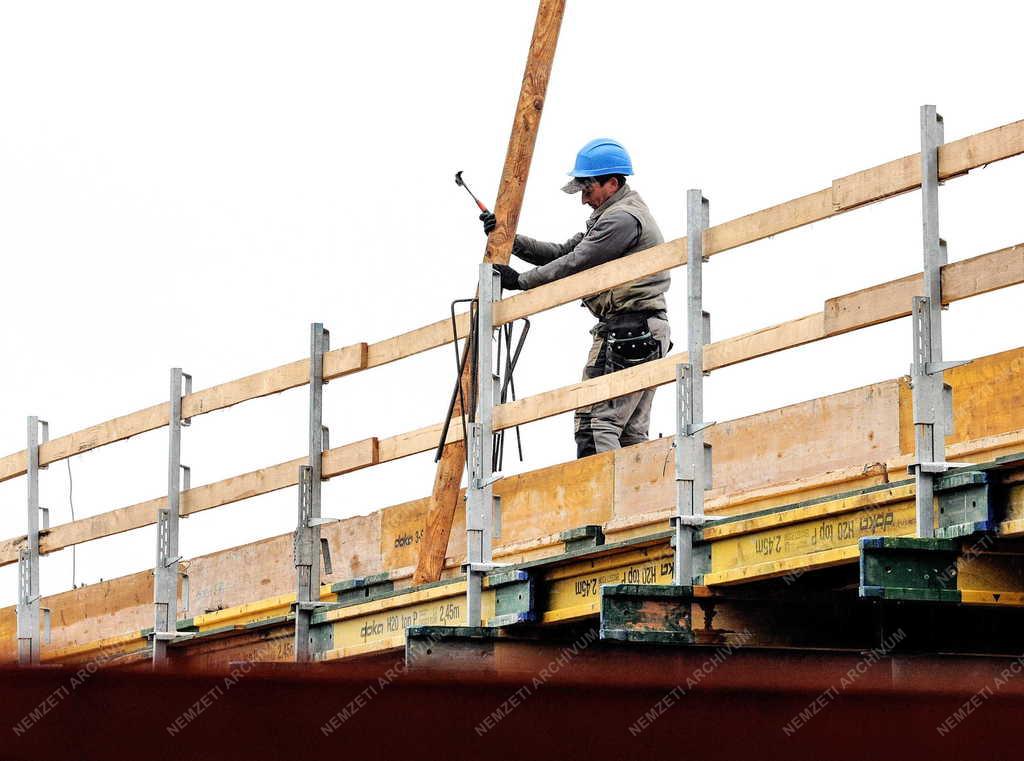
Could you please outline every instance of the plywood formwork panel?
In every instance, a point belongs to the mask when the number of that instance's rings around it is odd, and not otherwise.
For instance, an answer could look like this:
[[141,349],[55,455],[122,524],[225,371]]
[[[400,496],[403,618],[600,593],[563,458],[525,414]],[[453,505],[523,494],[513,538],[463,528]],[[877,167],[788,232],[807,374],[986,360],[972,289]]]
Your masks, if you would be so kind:
[[[272,596],[293,593],[295,589],[295,574],[291,534],[284,534],[257,542],[199,557],[182,564],[184,570],[189,574],[192,597],[189,615],[193,616]],[[322,536],[328,539],[331,548],[333,573],[321,576],[324,584],[382,572],[379,548],[381,513],[375,512],[365,516],[356,516],[322,526]]]
[[[501,535],[494,540],[494,551],[500,554],[503,548],[524,543],[534,538],[555,535],[567,528],[591,524],[602,524],[611,517],[613,497],[613,454],[606,454],[561,464],[501,479],[494,484],[494,494],[501,498]],[[415,564],[417,546],[423,539],[423,525],[429,497],[384,509],[382,521],[381,551],[388,569],[400,569]],[[465,510],[457,510],[446,551],[448,569],[455,573],[465,550]]]
[[423,540],[423,526],[430,500],[429,496],[381,509],[380,553],[384,566],[390,569],[414,566],[416,562],[419,546]]
[[612,516],[614,492],[612,488],[614,457],[612,452],[505,478],[495,484],[495,493],[502,498],[502,536],[498,543],[504,545],[589,524],[603,524]]
[[[1008,431],[1024,428],[1024,353],[1020,348],[976,359],[965,365],[945,372],[945,381],[953,386],[954,431],[947,439],[947,445],[989,437]],[[900,380],[900,451],[906,455],[914,452],[914,435],[912,415],[912,394],[908,378]]]
[[[868,466],[877,462],[883,462],[899,453],[898,383],[889,381],[719,424],[707,430],[704,435],[713,448],[714,489],[709,494],[709,512],[714,512],[714,497],[745,492],[770,485],[794,481],[827,471]],[[620,518],[673,508],[676,500],[674,462],[670,438],[663,438],[615,452],[615,517]]]
[[[189,577],[190,600],[179,599],[180,617],[192,617],[273,596],[293,594],[295,585],[291,535],[287,534],[184,561],[178,568]],[[151,571],[144,571],[43,598],[42,605],[52,610],[53,626],[51,648],[71,647],[104,638],[112,634],[139,630],[153,626],[153,577]],[[330,540],[335,573],[324,577],[324,584],[380,572],[379,533],[380,513],[370,513],[323,526],[323,535]],[[15,608],[0,609],[0,661],[14,658]]]
[[[42,607],[52,610],[52,633],[50,646],[44,645],[44,650],[93,642],[117,634],[149,627],[153,622],[153,575],[151,571],[144,571],[67,591],[42,598]],[[16,616],[14,606],[0,609],[0,662],[16,660]]]
[[[499,481],[494,490],[505,497],[503,504],[504,528],[498,547],[574,526],[606,521],[612,513],[612,458],[610,454],[547,468]],[[182,600],[182,616],[195,616],[294,591],[295,583],[291,533],[184,561],[180,570],[188,574],[191,596],[187,610]],[[415,531],[421,529],[427,500],[422,499],[324,525],[321,532],[330,541],[334,574],[322,576],[325,584],[409,567],[415,563]],[[124,584],[130,595],[126,602],[116,595],[97,596],[92,586],[44,599],[43,605],[54,609],[54,636],[51,647],[70,647],[99,639],[111,633],[143,629],[152,624],[152,573],[146,572],[104,582],[104,586]],[[464,514],[459,510],[448,546],[449,575],[458,571],[458,564],[465,553]],[[0,625],[11,628],[0,647],[10,646],[9,658],[14,658],[14,608],[0,610]],[[66,609],[81,613],[60,618],[57,613]],[[83,611],[96,611],[91,619]],[[100,615],[110,605],[110,615]],[[0,659],[9,657],[0,649]]]

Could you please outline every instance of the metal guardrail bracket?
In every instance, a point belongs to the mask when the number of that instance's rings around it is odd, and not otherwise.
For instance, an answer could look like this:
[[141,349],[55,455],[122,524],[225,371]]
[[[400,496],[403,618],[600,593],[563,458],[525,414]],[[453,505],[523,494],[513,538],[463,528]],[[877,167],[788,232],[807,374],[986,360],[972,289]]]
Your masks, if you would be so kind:
[[298,519],[293,537],[294,563],[296,574],[296,592],[294,652],[296,662],[310,662],[313,658],[310,632],[313,609],[307,604],[319,602],[321,579],[321,556],[324,563],[324,573],[332,573],[330,549],[326,539],[321,536],[321,526],[334,521],[322,518],[322,511],[323,453],[329,446],[329,430],[323,423],[324,356],[330,349],[330,334],[321,323],[312,323],[310,329],[308,449],[308,464],[300,467],[298,482]]
[[491,565],[493,540],[496,522],[500,529],[500,506],[497,510],[494,503],[493,484],[500,477],[494,474],[494,441],[492,421],[493,410],[499,385],[493,371],[494,360],[493,353],[493,303],[501,297],[500,276],[491,264],[483,263],[479,268],[478,306],[476,313],[476,377],[476,407],[472,421],[467,424],[467,463],[469,469],[466,496],[466,563],[462,566],[467,578],[466,604],[467,608],[466,626],[482,626],[481,604],[484,568]]
[[152,643],[152,659],[154,666],[165,664],[167,660],[167,645],[183,636],[177,630],[179,591],[179,575],[178,565],[182,558],[179,552],[179,526],[181,514],[181,492],[191,488],[191,469],[181,464],[181,431],[192,422],[182,416],[183,398],[192,393],[192,377],[180,368],[172,368],[170,372],[170,402],[168,432],[167,506],[157,511],[157,550],[154,571],[154,621]]
[[39,505],[39,473],[45,467],[40,464],[39,447],[50,439],[48,422],[31,415],[27,420],[27,519],[26,546],[19,551],[18,570],[17,630],[18,658],[19,665],[39,665],[42,638],[40,634],[40,532],[49,529],[49,510]]
[[952,427],[952,396],[942,377],[945,370],[963,363],[943,361],[941,308],[942,302],[941,270],[947,259],[946,243],[939,234],[938,186],[938,151],[944,140],[943,121],[933,105],[924,105],[920,111],[923,267],[924,271],[924,296],[914,296],[912,304],[912,325],[913,343],[911,382],[916,466],[912,469],[916,483],[916,536],[922,538],[933,537],[935,528],[934,503],[934,479],[936,474],[945,472],[945,440]]
[[472,563],[466,563],[462,564],[461,569],[464,573],[483,574],[509,567],[509,564],[505,564],[489,562],[476,562]]
[[704,346],[711,340],[710,315],[703,308],[702,268],[706,260],[703,244],[704,234],[709,225],[709,203],[700,190],[687,190],[686,216],[687,220],[687,362],[676,366],[676,430],[673,443],[675,451],[676,512],[672,519],[674,552],[673,583],[679,585],[692,584],[694,573],[693,532],[704,524],[704,492],[710,488],[712,473],[711,447],[704,442],[703,432],[714,423],[703,422],[703,379],[708,373],[704,371]]

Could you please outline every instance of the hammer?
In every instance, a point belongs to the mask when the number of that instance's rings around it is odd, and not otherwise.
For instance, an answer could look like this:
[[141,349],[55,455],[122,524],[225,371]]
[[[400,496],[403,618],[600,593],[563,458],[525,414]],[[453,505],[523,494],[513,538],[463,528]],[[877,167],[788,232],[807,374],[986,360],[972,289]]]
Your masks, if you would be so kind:
[[462,178],[462,170],[455,173],[455,183],[465,189],[473,199],[480,210],[485,214],[489,213],[489,209],[473,194]]

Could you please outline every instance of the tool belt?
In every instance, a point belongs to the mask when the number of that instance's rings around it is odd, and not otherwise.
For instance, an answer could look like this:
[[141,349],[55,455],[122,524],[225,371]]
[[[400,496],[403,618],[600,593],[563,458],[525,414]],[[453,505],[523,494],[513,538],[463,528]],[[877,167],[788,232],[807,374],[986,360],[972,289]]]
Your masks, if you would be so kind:
[[661,354],[661,343],[652,334],[648,325],[648,319],[659,312],[639,311],[621,313],[610,316],[604,323],[602,331],[606,340],[605,363],[605,372],[609,373],[641,364],[659,358]]

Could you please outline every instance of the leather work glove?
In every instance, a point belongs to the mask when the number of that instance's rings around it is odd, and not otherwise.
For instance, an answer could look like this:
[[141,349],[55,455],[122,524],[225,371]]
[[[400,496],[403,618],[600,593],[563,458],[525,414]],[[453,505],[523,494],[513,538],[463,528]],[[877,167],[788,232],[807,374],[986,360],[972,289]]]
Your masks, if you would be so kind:
[[519,280],[519,273],[514,269],[508,265],[494,264],[495,269],[500,273],[502,288],[506,290],[522,290]]
[[497,222],[495,214],[492,212],[484,212],[479,215],[479,219],[482,221],[485,234],[489,235],[496,227]]

